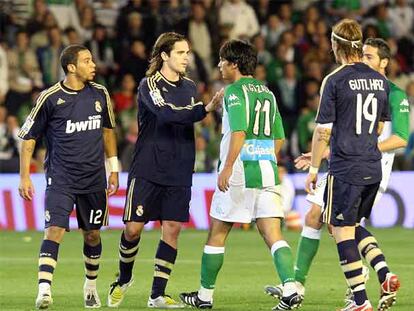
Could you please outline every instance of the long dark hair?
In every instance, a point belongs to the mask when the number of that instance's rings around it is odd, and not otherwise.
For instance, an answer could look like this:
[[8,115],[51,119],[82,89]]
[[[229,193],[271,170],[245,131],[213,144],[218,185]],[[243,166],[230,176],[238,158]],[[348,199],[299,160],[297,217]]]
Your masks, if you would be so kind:
[[167,32],[160,35],[156,41],[152,51],[149,67],[146,73],[147,77],[151,76],[161,69],[163,64],[163,60],[161,56],[162,52],[166,52],[169,56],[173,48],[175,43],[182,41],[188,41],[183,35],[173,32]]

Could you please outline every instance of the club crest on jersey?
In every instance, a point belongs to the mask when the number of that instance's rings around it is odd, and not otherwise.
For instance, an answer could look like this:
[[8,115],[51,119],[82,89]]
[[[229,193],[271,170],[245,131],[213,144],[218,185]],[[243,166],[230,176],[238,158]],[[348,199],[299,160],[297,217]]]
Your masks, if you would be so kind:
[[143,206],[142,205],[138,205],[136,211],[137,216],[142,216],[144,212]]
[[45,218],[46,222],[49,222],[50,220],[50,214],[48,210],[46,210],[45,213]]
[[102,112],[102,107],[100,102],[99,101],[95,101],[95,110],[98,112]]

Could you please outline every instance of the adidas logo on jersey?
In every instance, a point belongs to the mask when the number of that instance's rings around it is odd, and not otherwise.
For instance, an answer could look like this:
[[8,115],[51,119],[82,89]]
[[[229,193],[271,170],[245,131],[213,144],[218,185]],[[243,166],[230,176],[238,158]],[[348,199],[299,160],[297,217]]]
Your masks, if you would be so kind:
[[56,104],[59,105],[63,104],[64,102],[65,104],[65,100],[64,100],[61,98],[58,99]]
[[84,131],[91,130],[99,129],[101,126],[101,116],[99,115],[95,115],[93,116],[89,116],[89,120],[73,122],[72,120],[68,120],[66,124],[66,130],[65,132],[69,134],[76,132],[80,132]]

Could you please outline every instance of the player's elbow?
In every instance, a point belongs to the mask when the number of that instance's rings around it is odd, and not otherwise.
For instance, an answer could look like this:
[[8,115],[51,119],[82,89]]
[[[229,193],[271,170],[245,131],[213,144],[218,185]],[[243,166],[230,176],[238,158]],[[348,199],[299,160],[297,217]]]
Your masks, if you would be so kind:
[[409,142],[405,139],[402,139],[401,137],[400,142],[400,148],[404,148],[407,147],[408,143]]

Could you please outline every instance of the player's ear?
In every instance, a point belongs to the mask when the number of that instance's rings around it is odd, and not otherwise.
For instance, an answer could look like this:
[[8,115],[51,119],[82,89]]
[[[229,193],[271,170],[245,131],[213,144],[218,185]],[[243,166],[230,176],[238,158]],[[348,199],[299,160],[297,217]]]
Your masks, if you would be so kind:
[[169,57],[169,55],[165,52],[161,52],[161,57],[163,61],[167,61]]
[[67,67],[69,73],[74,73],[76,70],[76,66],[73,64],[68,64]]
[[389,62],[389,59],[387,58],[383,58],[385,59],[380,60],[380,68],[384,69],[388,66]]

